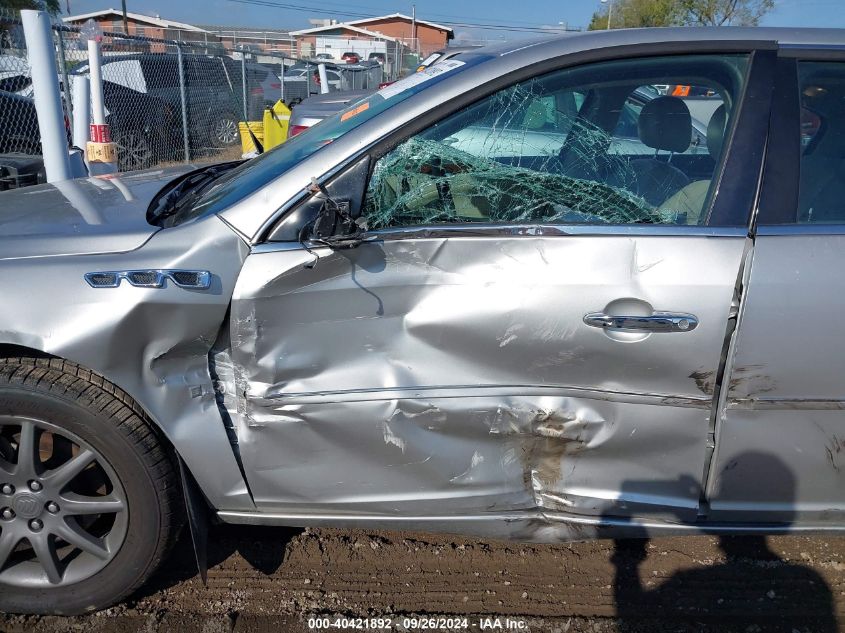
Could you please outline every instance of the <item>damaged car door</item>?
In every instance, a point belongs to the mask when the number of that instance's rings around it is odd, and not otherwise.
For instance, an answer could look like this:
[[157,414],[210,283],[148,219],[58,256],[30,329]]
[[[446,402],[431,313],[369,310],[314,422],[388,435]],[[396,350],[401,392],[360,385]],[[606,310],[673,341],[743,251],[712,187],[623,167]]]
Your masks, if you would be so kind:
[[[771,52],[642,57],[598,62],[530,76],[486,94],[411,135],[401,130],[307,201],[351,213],[367,231],[341,248],[320,238],[303,222],[298,240],[282,230],[248,255],[232,300],[229,358],[235,396],[229,399],[240,455],[257,505],[266,512],[355,517],[492,517],[505,512],[625,516],[637,514],[692,521],[697,515],[705,464],[712,446],[714,389],[747,242],[747,223],[759,174],[772,72]],[[625,101],[639,88],[657,84],[707,85],[723,102],[710,121],[709,177],[687,174],[671,160],[688,148],[693,134],[689,107],[677,96],[651,99],[638,114],[638,135],[650,154],[631,158],[610,150]],[[549,152],[549,134],[525,134],[514,152],[515,133],[543,108],[543,126],[559,127],[560,146]],[[507,138],[507,155],[496,155],[502,138]],[[284,219],[309,216],[294,209]],[[549,112],[549,104],[568,104]]]
[[839,526],[845,513],[843,456],[845,421],[842,374],[845,345],[837,330],[809,323],[805,315],[820,315],[819,325],[841,313],[845,294],[841,264],[845,238],[845,160],[841,151],[845,124],[845,49],[832,45],[823,55],[795,47],[780,58],[772,112],[773,132],[769,140],[752,264],[744,282],[746,288],[735,342],[728,360],[718,423],[719,440],[707,484],[708,513],[716,520],[823,526]]

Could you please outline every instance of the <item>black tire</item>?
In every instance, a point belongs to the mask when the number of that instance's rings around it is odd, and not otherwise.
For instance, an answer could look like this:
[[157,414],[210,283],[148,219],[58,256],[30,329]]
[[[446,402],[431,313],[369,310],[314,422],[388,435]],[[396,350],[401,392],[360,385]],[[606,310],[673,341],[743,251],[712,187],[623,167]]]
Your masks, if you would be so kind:
[[0,611],[23,613],[71,615],[102,609],[124,598],[146,581],[168,553],[183,523],[184,509],[174,455],[159,438],[142,410],[129,395],[97,374],[69,362],[53,358],[1,358],[0,363],[0,415],[22,416],[43,420],[80,438],[102,456],[117,476],[125,494],[128,516],[124,540],[106,566],[92,576],[65,586],[23,587],[0,583]]

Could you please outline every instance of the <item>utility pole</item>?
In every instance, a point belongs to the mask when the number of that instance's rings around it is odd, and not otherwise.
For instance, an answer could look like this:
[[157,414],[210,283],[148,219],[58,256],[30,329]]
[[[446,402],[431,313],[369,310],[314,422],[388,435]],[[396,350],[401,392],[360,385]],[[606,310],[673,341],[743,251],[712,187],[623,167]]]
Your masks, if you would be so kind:
[[412,40],[414,48],[414,53],[419,53],[419,47],[417,39],[416,11],[416,7],[414,3],[412,6]]
[[126,0],[122,0],[122,16],[124,32],[128,36],[128,24],[126,4]]
[[611,24],[613,5],[614,0],[601,0],[602,3],[608,3],[608,14],[606,30],[611,30]]

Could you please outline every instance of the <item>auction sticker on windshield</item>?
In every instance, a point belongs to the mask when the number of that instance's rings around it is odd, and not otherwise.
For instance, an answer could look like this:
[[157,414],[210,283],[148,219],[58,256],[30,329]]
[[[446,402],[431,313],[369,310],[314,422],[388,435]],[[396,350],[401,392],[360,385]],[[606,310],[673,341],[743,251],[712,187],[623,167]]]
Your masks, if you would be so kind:
[[381,96],[386,100],[420,84],[452,71],[464,65],[464,61],[451,59],[436,63],[422,71],[413,74],[380,90],[377,94]]

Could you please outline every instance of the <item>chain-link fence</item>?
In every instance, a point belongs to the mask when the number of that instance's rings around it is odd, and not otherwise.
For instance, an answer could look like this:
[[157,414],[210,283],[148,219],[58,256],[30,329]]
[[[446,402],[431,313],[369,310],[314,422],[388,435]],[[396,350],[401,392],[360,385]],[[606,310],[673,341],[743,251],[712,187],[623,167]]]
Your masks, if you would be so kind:
[[[375,90],[384,82],[395,80],[401,72],[402,63],[388,63],[387,54],[346,64],[344,60],[300,59],[270,51],[235,51],[213,44],[151,38],[104,31],[101,43],[102,73],[106,120],[117,148],[119,171],[125,171],[184,161],[239,159],[242,152],[239,122],[262,120],[264,109],[280,99],[292,106],[322,91],[319,63],[325,64],[325,77],[330,91]],[[40,154],[40,142],[25,42],[18,14],[0,9],[0,184],[2,189],[3,165]],[[53,29],[57,64],[69,131],[74,107],[90,108],[89,104],[73,104],[71,88],[74,78],[89,74],[88,44],[78,28],[55,23]],[[401,60],[402,52],[393,50],[394,60]]]

